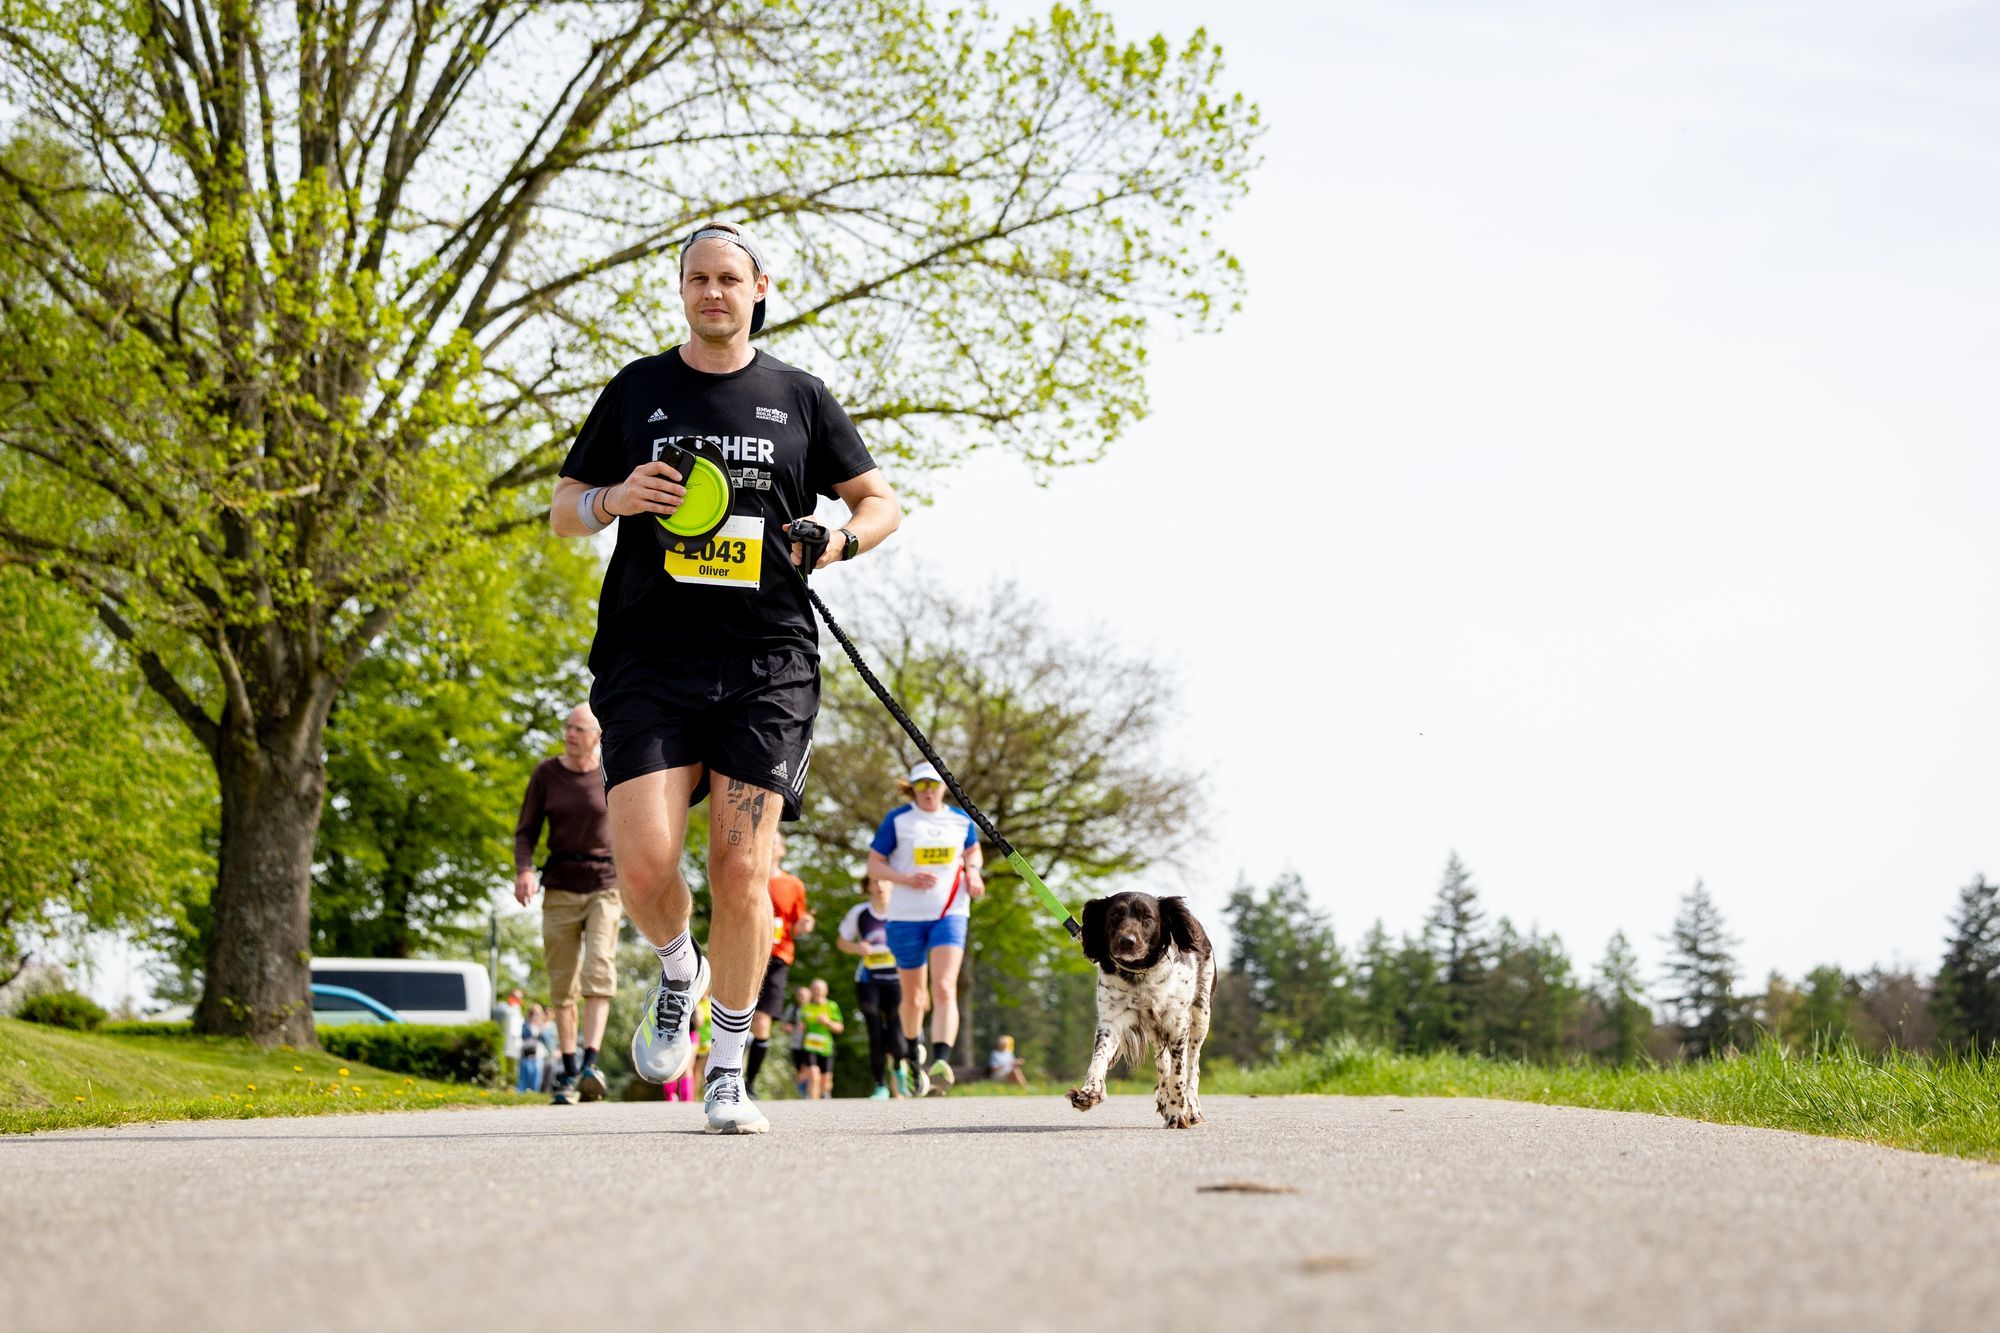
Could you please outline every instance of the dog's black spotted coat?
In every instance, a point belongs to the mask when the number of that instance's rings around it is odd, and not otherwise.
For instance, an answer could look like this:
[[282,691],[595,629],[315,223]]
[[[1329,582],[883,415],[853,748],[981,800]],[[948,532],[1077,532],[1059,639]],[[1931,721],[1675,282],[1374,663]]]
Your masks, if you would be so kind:
[[1142,893],[1122,893],[1084,905],[1080,942],[1086,956],[1101,967],[1097,993],[1098,1020],[1091,1060],[1083,1084],[1069,1093],[1071,1103],[1083,1112],[1103,1101],[1106,1070],[1115,1058],[1135,1067],[1149,1042],[1156,1052],[1156,1106],[1168,1129],[1189,1128],[1202,1122],[1199,1100],[1199,1056],[1209,1028],[1216,965],[1209,940],[1181,897],[1158,898]]

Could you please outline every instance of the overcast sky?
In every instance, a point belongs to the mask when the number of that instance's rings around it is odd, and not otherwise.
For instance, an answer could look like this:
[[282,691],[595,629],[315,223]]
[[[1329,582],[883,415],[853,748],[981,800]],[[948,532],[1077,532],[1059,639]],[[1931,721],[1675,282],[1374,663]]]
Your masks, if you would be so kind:
[[[1397,931],[1418,927],[1451,849],[1469,863],[1490,912],[1559,932],[1586,968],[1622,926],[1654,975],[1679,897],[1702,877],[1740,940],[1745,974],[1902,961],[1933,969],[1956,890],[1977,871],[2000,875],[2000,629],[1994,421],[2000,346],[2000,25],[1992,6],[1940,4],[1326,4],[1117,0],[1125,35],[1210,29],[1270,126],[1249,198],[1224,227],[1250,275],[1246,307],[1221,335],[1158,346],[1151,413],[1105,460],[1038,490],[1002,459],[970,466],[894,539],[903,559],[933,562],[969,587],[1013,574],[1069,629],[1090,626],[1181,666],[1181,751],[1211,782],[1213,837],[1190,886],[1211,919],[1232,881],[1296,868],[1350,945],[1377,916]],[[1220,443],[1254,518],[1208,552],[1186,533],[1145,551],[1129,525],[1200,517],[1204,475]]]

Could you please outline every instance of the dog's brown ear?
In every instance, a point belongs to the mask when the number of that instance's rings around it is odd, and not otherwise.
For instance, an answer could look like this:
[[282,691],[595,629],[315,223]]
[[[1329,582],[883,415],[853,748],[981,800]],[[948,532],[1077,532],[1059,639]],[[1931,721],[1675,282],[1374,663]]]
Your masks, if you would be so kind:
[[1184,953],[1207,954],[1211,951],[1210,943],[1202,927],[1187,906],[1183,896],[1159,898],[1158,903],[1165,933],[1175,946]]
[[1080,943],[1084,956],[1091,961],[1102,964],[1109,960],[1106,924],[1107,912],[1107,899],[1097,898],[1086,902],[1082,908]]

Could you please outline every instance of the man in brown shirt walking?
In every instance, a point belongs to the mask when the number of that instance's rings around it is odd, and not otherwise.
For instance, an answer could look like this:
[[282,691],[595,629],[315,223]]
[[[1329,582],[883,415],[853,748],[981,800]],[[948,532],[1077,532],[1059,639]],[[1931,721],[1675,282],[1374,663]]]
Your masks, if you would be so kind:
[[[607,1088],[597,1058],[616,985],[615,953],[622,908],[612,856],[599,748],[600,728],[588,705],[575,708],[564,722],[564,752],[539,764],[530,778],[515,833],[516,899],[526,907],[538,889],[533,857],[545,821],[548,827],[548,856],[542,865],[541,886],[545,891],[542,922],[547,971],[561,1050],[552,1099],[558,1105],[602,1099]],[[579,1059],[577,999],[583,998],[582,1053]]]

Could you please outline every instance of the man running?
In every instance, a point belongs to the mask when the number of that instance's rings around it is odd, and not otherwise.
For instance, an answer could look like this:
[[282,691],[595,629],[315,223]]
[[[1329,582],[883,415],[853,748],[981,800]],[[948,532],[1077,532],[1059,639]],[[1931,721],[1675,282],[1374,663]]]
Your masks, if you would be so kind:
[[[691,335],[684,344],[624,366],[599,397],[564,463],[552,498],[551,525],[557,536],[586,537],[619,520],[616,546],[605,576],[591,655],[594,709],[604,725],[604,766],[614,850],[629,918],[656,948],[664,972],[631,1043],[635,1070],[654,1083],[676,1077],[690,1062],[687,1015],[705,991],[712,998],[713,1036],[703,1092],[708,1133],[763,1133],[769,1124],[747,1096],[742,1077],[744,1049],[772,938],[768,883],[778,822],[798,818],[819,698],[817,630],[796,563],[804,556],[787,525],[814,512],[816,494],[838,497],[851,513],[815,566],[821,569],[878,545],[900,525],[900,506],[847,415],[820,380],[749,346],[761,326],[771,278],[763,254],[747,234],[731,224],[703,224],[680,249],[680,292]],[[700,557],[663,552],[654,530],[687,496],[681,475],[660,458],[683,444],[713,447],[732,465],[733,513]],[[689,808],[709,794],[709,870],[712,916],[706,953],[689,936],[691,895],[678,870]]]
[[805,1026],[804,1053],[808,1074],[807,1098],[815,1100],[831,1097],[835,1055],[834,1037],[844,1032],[844,1017],[840,1005],[830,997],[829,984],[825,978],[815,978],[811,984],[808,1001],[800,1010]]
[[744,1080],[745,1090],[753,1091],[769,1047],[773,1020],[781,1018],[786,1008],[786,991],[790,967],[795,958],[796,936],[812,933],[816,920],[808,905],[804,882],[783,870],[785,841],[781,834],[773,843],[773,873],[767,884],[773,919],[771,952],[752,1018],[751,1038]]
[[[533,855],[546,822],[549,853],[541,868],[543,943],[560,1048],[551,1098],[556,1105],[600,1100],[607,1087],[597,1059],[616,983],[615,959],[621,900],[612,859],[597,720],[588,706],[579,706],[564,719],[564,753],[540,762],[529,780],[515,830],[516,898],[525,907],[538,891]],[[583,1001],[579,1056],[578,997]]]

